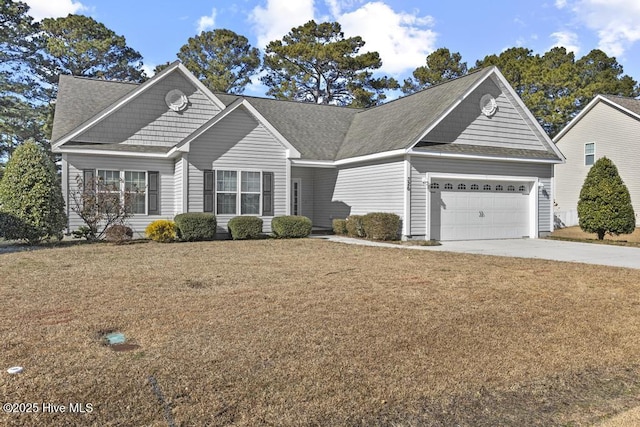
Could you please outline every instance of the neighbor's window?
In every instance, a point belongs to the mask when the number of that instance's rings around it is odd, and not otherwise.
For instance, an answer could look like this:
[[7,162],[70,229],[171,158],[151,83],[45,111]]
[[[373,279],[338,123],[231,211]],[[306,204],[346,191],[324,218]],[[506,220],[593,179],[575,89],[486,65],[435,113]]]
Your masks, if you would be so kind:
[[585,154],[585,164],[586,166],[590,166],[594,164],[595,156],[595,143],[586,143],[585,146],[584,150]]

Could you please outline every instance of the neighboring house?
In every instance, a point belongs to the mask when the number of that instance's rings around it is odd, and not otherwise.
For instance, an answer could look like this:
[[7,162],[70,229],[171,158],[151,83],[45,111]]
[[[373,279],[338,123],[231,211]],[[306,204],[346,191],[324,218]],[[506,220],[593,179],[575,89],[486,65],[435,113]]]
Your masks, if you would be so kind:
[[[256,215],[264,219],[264,230],[269,233],[273,216],[290,214],[308,216],[316,227],[331,228],[332,219],[377,211],[397,213],[402,219],[402,238],[450,240],[537,237],[553,231],[551,191],[554,164],[562,163],[564,158],[495,66],[367,110],[212,93],[183,66],[177,62],[141,85],[61,76],[53,130],[53,152],[62,154],[62,184],[66,201],[76,185],[76,176],[97,177],[143,190],[129,224],[140,233],[153,219],[170,218],[181,212],[211,212],[216,214],[220,232],[226,232],[226,223],[236,215]],[[78,217],[68,208],[70,231],[82,225]]]
[[617,166],[620,176],[628,187],[636,217],[640,211],[640,130],[640,100],[618,96],[598,95],[554,138],[557,147],[566,155],[566,163],[555,165],[555,206],[556,226],[561,227],[578,225],[577,205],[580,192],[588,171],[598,158],[607,157]]

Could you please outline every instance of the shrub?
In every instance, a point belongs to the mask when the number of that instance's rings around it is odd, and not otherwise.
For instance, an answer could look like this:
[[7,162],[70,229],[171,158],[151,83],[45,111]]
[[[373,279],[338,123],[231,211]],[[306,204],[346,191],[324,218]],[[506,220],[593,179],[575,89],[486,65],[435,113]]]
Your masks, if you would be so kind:
[[332,226],[334,234],[339,235],[346,235],[347,233],[347,229],[346,220],[344,219],[333,219],[332,224]]
[[616,167],[610,159],[604,157],[595,162],[588,173],[581,190],[577,207],[580,228],[584,231],[597,234],[599,240],[603,239],[606,233],[615,235],[632,233],[635,228],[635,216],[628,189],[619,175]]
[[152,222],[146,227],[145,232],[146,236],[152,240],[158,242],[164,243],[174,241],[176,238],[176,225],[174,221],[161,219]]
[[174,219],[175,223],[176,223],[178,236],[181,240],[188,241],[203,241],[215,239],[217,223],[215,215],[208,213],[202,213],[194,212],[192,213],[185,213],[176,215]]
[[301,238],[306,237],[311,234],[312,228],[312,223],[310,219],[304,216],[280,216],[272,219],[271,225],[273,233],[279,238]]
[[133,239],[133,231],[130,227],[120,224],[114,224],[107,229],[105,233],[105,240],[112,242],[119,243]]
[[363,216],[359,215],[350,215],[346,220],[347,235],[351,237],[365,237],[365,234],[362,221]]
[[229,232],[234,240],[254,239],[259,238],[262,232],[263,222],[261,218],[250,216],[238,216],[231,219],[228,223]]
[[53,237],[61,239],[66,223],[66,217],[62,192],[55,166],[45,151],[33,142],[26,142],[16,149],[8,162],[2,179],[0,183],[0,208],[4,213],[14,217],[9,220],[11,227],[3,231],[7,239],[25,240],[30,244],[35,244],[44,239],[49,239]]
[[366,214],[362,219],[362,223],[365,236],[374,240],[395,240],[397,239],[400,226],[400,218],[397,214],[389,213],[375,212]]

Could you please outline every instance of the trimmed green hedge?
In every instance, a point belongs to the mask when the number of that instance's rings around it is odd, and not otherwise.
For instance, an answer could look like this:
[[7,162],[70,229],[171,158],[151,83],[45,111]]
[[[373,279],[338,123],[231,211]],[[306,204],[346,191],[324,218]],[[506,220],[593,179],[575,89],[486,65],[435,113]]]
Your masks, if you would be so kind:
[[350,215],[346,220],[347,235],[351,237],[365,237],[365,234],[362,219],[363,221],[363,215]]
[[174,219],[176,224],[178,237],[182,240],[187,241],[200,241],[215,240],[217,221],[215,215],[208,213],[196,212],[177,214]]
[[272,219],[271,225],[272,231],[277,238],[301,238],[309,236],[312,230],[312,223],[310,219],[304,216],[280,216]]
[[346,220],[344,219],[333,219],[332,224],[332,226],[334,234],[339,235],[346,235],[347,233],[347,229]]
[[396,240],[398,237],[400,226],[400,218],[397,214],[389,213],[375,212],[373,213],[368,213],[362,217],[362,224],[365,236],[368,238],[375,240]]
[[250,216],[238,216],[231,219],[228,223],[229,232],[233,240],[256,239],[260,237],[262,233],[263,221],[261,218]]

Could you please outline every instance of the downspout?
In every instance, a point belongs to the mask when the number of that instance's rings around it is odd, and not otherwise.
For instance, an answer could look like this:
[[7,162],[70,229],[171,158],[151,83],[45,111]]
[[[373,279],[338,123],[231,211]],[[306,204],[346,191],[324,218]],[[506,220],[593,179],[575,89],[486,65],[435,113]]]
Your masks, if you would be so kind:
[[402,240],[406,240],[411,233],[411,189],[412,182],[411,163],[411,158],[409,154],[405,154],[404,159],[404,200],[403,211],[402,234]]

